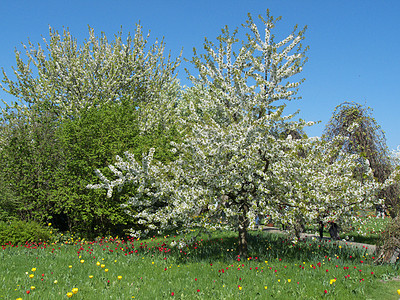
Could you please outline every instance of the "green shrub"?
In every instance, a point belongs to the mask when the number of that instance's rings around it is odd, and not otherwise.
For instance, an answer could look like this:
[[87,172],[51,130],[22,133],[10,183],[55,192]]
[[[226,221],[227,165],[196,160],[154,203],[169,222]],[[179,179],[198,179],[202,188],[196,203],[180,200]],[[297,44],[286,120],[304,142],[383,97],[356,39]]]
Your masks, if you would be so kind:
[[47,241],[51,239],[52,233],[50,228],[45,228],[36,222],[33,221],[27,222],[16,220],[9,222],[0,222],[0,245],[11,244],[13,245],[24,244],[27,242],[32,243],[37,243],[43,241]]

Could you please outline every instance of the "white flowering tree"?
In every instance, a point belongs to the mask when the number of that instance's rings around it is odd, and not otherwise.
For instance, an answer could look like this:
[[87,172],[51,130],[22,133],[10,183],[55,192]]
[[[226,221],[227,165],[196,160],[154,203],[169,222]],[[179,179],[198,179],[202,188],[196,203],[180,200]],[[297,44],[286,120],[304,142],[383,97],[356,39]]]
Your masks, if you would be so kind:
[[[274,218],[290,225],[295,228],[297,224],[292,224],[298,220],[308,224],[321,225],[331,222],[333,224],[346,222],[350,223],[356,219],[360,209],[368,208],[384,200],[377,197],[379,191],[388,183],[380,183],[375,180],[372,170],[369,165],[369,161],[357,154],[349,154],[336,147],[337,143],[342,143],[346,138],[339,136],[329,142],[316,138],[304,140],[293,140],[289,137],[287,141],[289,151],[292,156],[287,156],[285,160],[281,160],[273,164],[270,169],[273,174],[274,199],[278,205],[270,208],[270,215]],[[299,231],[295,235],[299,238]],[[361,181],[359,176],[360,172],[362,176]]]
[[[89,37],[81,46],[68,30],[64,30],[62,35],[56,30],[49,26],[49,40],[43,39],[43,44],[34,45],[30,42],[24,46],[25,59],[20,51],[14,51],[17,65],[13,70],[16,80],[12,80],[3,69],[3,77],[0,88],[18,100],[11,106],[5,103],[7,110],[2,111],[3,116],[9,116],[8,111],[13,108],[28,115],[32,106],[47,105],[45,109],[55,111],[58,117],[65,118],[76,118],[84,111],[92,107],[96,107],[109,102],[116,103],[124,101],[142,109],[146,112],[144,118],[160,116],[156,113],[160,109],[167,111],[165,105],[174,105],[166,100],[176,97],[180,87],[176,79],[176,69],[180,63],[180,56],[175,60],[171,60],[171,55],[164,57],[165,42],[156,40],[152,45],[148,45],[150,34],[144,35],[140,25],[136,25],[133,37],[129,32],[124,39],[122,32],[116,34],[113,41],[109,42],[105,34],[96,37],[94,29],[89,27]],[[144,123],[150,123],[147,118]]]
[[[282,117],[284,105],[276,105],[276,100],[295,100],[298,87],[303,80],[291,82],[287,79],[301,72],[306,57],[301,42],[304,38],[304,30],[298,31],[296,27],[288,37],[276,43],[272,31],[277,20],[267,13],[267,18],[260,18],[266,27],[263,36],[250,16],[244,27],[248,29],[248,41],[238,47],[237,30],[231,35],[227,27],[222,30],[222,35],[218,37],[219,45],[215,46],[206,39],[205,45],[206,55],[195,56],[192,61],[201,75],[197,78],[190,76],[195,85],[196,99],[191,99],[189,106],[191,112],[190,117],[183,121],[190,126],[190,131],[184,143],[175,146],[180,156],[176,162],[168,166],[150,165],[152,153],[144,157],[142,165],[138,164],[133,157],[127,154],[128,162],[118,158],[118,164],[109,167],[119,179],[109,180],[99,173],[102,184],[89,186],[89,188],[107,188],[109,197],[116,186],[123,186],[127,181],[137,186],[137,195],[126,204],[133,216],[150,228],[169,229],[173,226],[187,228],[199,226],[211,229],[236,227],[239,232],[239,245],[240,255],[247,256],[247,229],[254,224],[256,215],[266,210],[270,191],[269,165],[285,156],[284,145],[279,138],[279,131],[306,125],[286,122],[293,116]],[[215,216],[223,213],[226,221]]]
[[[231,34],[226,26],[219,38],[217,47],[206,39],[205,46],[206,54],[197,57],[196,51],[192,61],[199,72],[199,77],[189,76],[194,84],[187,97],[189,104],[184,117],[180,121],[190,129],[183,143],[174,145],[179,158],[174,163],[163,165],[152,161],[153,150],[144,156],[140,165],[130,153],[125,153],[126,161],[118,156],[116,165],[109,166],[116,179],[108,179],[97,170],[101,183],[87,186],[90,188],[106,188],[110,197],[116,188],[122,188],[127,182],[137,188],[137,193],[125,205],[128,213],[147,229],[167,230],[179,228],[188,230],[197,227],[212,229],[233,229],[239,232],[239,255],[247,257],[247,230],[254,227],[257,214],[272,214],[290,224],[299,214],[310,220],[320,218],[329,219],[336,208],[335,202],[339,196],[343,203],[361,203],[361,197],[365,194],[362,187],[356,184],[351,175],[354,157],[346,156],[331,165],[324,156],[327,149],[307,139],[297,141],[282,138],[284,132],[296,131],[309,124],[303,121],[293,121],[293,115],[284,116],[282,100],[296,99],[297,90],[303,79],[292,81],[293,76],[300,73],[306,60],[305,51],[301,44],[305,30],[298,31],[296,26],[291,35],[277,43],[272,32],[277,20],[267,12],[266,18],[259,17],[265,27],[264,34],[260,32],[250,15],[244,27],[248,30],[248,40],[238,47],[237,30]],[[296,149],[301,146],[309,153],[303,160],[299,159]],[[285,214],[280,207],[287,207]],[[343,213],[347,212],[347,208],[343,208]]]

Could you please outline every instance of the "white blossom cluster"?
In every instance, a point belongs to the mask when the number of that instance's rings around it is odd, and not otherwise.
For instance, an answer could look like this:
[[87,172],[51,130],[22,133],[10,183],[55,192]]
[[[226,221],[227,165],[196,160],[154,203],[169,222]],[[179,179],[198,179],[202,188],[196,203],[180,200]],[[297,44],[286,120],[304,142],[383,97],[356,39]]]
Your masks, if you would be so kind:
[[[116,35],[113,42],[109,42],[103,32],[100,37],[96,36],[93,29],[89,27],[89,37],[81,47],[76,40],[66,29],[61,36],[54,28],[49,28],[49,41],[43,38],[44,45],[35,46],[30,41],[28,45],[23,45],[28,62],[25,63],[20,52],[16,51],[17,68],[13,71],[16,81],[11,80],[3,71],[4,78],[0,86],[6,92],[16,97],[19,101],[13,108],[29,114],[33,105],[42,102],[57,110],[57,115],[63,118],[75,118],[90,107],[97,107],[109,102],[119,103],[125,101],[134,105],[140,106],[139,114],[142,119],[144,129],[149,128],[161,118],[166,119],[175,101],[167,101],[177,97],[180,89],[175,70],[180,65],[180,56],[173,62],[170,57],[164,58],[165,43],[156,41],[152,46],[148,45],[149,35],[143,36],[142,27],[138,24],[132,37],[129,33],[124,42],[121,31]],[[2,113],[6,115],[10,113],[3,109]],[[160,117],[159,110],[166,111]]]
[[[274,180],[274,194],[272,198],[276,204],[269,208],[273,218],[281,220],[285,223],[290,223],[299,219],[306,223],[316,224],[320,221],[324,223],[331,222],[341,223],[354,221],[360,209],[370,207],[382,201],[377,198],[378,191],[391,183],[390,179],[383,184],[378,183],[373,176],[368,160],[357,155],[351,155],[338,151],[334,146],[337,139],[345,139],[339,136],[329,143],[319,139],[297,140],[288,139],[287,141],[291,156],[274,164],[271,168]],[[356,175],[362,172],[362,176]]]

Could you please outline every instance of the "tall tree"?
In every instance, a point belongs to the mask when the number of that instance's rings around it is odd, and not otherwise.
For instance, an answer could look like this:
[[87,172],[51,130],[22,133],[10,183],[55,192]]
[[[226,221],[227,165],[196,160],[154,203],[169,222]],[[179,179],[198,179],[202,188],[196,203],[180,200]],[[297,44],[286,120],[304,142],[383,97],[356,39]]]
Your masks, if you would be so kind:
[[[377,180],[382,183],[386,181],[394,170],[394,166],[392,163],[390,154],[386,144],[385,134],[372,115],[372,109],[357,103],[351,102],[344,102],[336,107],[332,116],[324,131],[324,140],[331,141],[338,136],[344,136],[349,138],[335,145],[335,146],[350,154],[358,154],[368,159],[370,165]],[[400,187],[397,183],[387,187],[380,192],[379,197],[385,200],[385,203],[392,217],[396,216],[399,210],[400,200]],[[362,175],[357,176],[362,180]]]
[[[291,82],[287,79],[301,72],[306,59],[305,52],[301,43],[304,38],[305,29],[298,31],[296,26],[291,34],[282,41],[276,42],[272,30],[279,19],[273,18],[267,10],[266,18],[259,17],[265,28],[263,37],[250,15],[244,27],[248,30],[248,41],[238,47],[237,29],[231,34],[226,26],[223,30],[216,46],[206,39],[204,46],[206,54],[197,57],[196,51],[192,61],[201,75],[197,78],[190,76],[194,84],[191,94],[197,96],[190,100],[190,116],[184,121],[190,124],[191,132],[186,137],[184,143],[174,145],[180,157],[174,164],[149,166],[152,159],[152,152],[145,156],[141,166],[136,162],[133,156],[127,153],[127,163],[118,157],[118,164],[110,168],[119,179],[111,181],[98,171],[102,184],[88,186],[92,188],[106,188],[111,196],[114,186],[122,186],[128,181],[138,186],[138,193],[126,205],[135,211],[134,217],[151,228],[168,229],[183,225],[184,228],[203,227],[210,229],[221,228],[236,228],[239,233],[239,254],[247,257],[247,229],[254,225],[255,217],[258,213],[264,213],[267,206],[269,189],[269,165],[284,156],[283,146],[276,131],[290,129],[297,129],[305,124],[284,122],[292,117],[282,117],[284,106],[275,103],[279,100],[289,100],[296,99],[297,89],[303,80]],[[227,224],[219,222],[219,216],[222,210],[229,220]],[[207,212],[203,217],[195,215],[205,207]]]
[[[70,205],[72,199],[80,198],[76,194],[70,199],[60,199],[67,186],[75,185],[73,190],[79,190],[81,182],[74,177],[68,178],[72,172],[59,174],[67,169],[63,162],[72,162],[66,155],[70,154],[70,150],[79,148],[82,153],[89,153],[91,149],[84,149],[85,143],[67,144],[62,142],[73,137],[71,122],[87,124],[78,120],[85,114],[86,120],[103,106],[124,105],[141,123],[139,133],[151,133],[153,126],[157,132],[159,124],[168,128],[173,106],[179,97],[180,87],[176,77],[176,69],[181,59],[172,60],[170,55],[164,58],[165,42],[155,41],[153,45],[149,45],[149,35],[143,36],[142,27],[138,24],[132,37],[129,33],[125,39],[120,31],[112,42],[108,42],[104,32],[98,38],[92,28],[89,28],[89,37],[81,46],[67,29],[60,35],[55,29],[49,28],[49,39],[36,46],[31,43],[24,45],[25,57],[16,50],[16,66],[14,70],[15,81],[3,71],[1,88],[16,99],[12,104],[5,103],[6,107],[1,111],[0,152],[2,178],[5,178],[4,186],[12,190],[19,202],[19,216],[24,219],[35,218],[45,221],[51,213],[59,210],[60,204]],[[125,124],[126,118],[116,117],[116,121],[121,120],[118,128],[137,125],[134,123],[129,125]],[[83,136],[79,138],[91,140],[91,135]],[[108,145],[114,156],[115,147]],[[61,178],[68,183],[64,187],[62,181],[56,178]],[[106,163],[105,159],[98,159],[98,163]],[[86,128],[81,131],[87,134]],[[64,197],[72,196],[64,193]],[[165,113],[159,115],[160,110]],[[118,139],[114,133],[113,138]]]
[[[298,87],[303,80],[291,82],[291,77],[301,72],[306,59],[301,43],[304,38],[304,30],[297,31],[297,26],[288,37],[276,43],[272,31],[278,19],[272,17],[267,10],[266,18],[259,17],[265,28],[263,37],[250,15],[244,27],[248,30],[248,40],[236,49],[239,41],[236,30],[231,34],[226,26],[222,31],[217,46],[206,40],[205,45],[206,54],[199,56],[195,55],[192,61],[200,73],[198,78],[191,76],[195,86],[188,91],[189,105],[181,121],[189,125],[190,131],[185,137],[183,143],[173,143],[178,159],[168,165],[153,161],[154,148],[144,155],[140,164],[132,153],[125,152],[126,159],[117,156],[117,163],[109,166],[114,176],[108,177],[99,170],[95,171],[102,183],[87,185],[92,189],[106,189],[110,198],[116,189],[121,190],[127,184],[137,187],[137,192],[123,205],[131,216],[143,227],[139,230],[133,229],[132,234],[146,233],[150,230],[188,230],[192,228],[221,229],[233,229],[238,231],[240,257],[248,257],[247,234],[249,228],[254,228],[256,215],[273,213],[278,217],[284,218],[287,223],[296,221],[301,213],[311,220],[331,217],[337,207],[330,203],[339,195],[347,205],[342,205],[343,211],[348,212],[351,206],[364,203],[359,196],[375,192],[376,187],[365,159],[356,154],[350,155],[340,151],[343,158],[331,166],[325,155],[329,149],[329,143],[307,139],[294,139],[286,133],[301,132],[303,127],[313,122],[293,121],[293,115],[283,116],[284,105],[276,101],[295,99]],[[352,170],[357,166],[364,167],[369,184],[353,186]],[[311,182],[307,172],[312,172]],[[331,206],[325,207],[327,201]]]

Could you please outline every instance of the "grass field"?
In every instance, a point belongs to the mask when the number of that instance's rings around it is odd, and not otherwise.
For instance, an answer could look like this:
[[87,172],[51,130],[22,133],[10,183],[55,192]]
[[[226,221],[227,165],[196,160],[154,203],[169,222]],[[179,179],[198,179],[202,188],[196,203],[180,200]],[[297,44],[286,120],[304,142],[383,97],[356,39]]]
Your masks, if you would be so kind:
[[[383,218],[376,218],[374,212],[371,211],[359,212],[359,220],[351,225],[351,227],[344,228],[339,234],[341,238],[350,241],[374,245],[378,244],[381,234],[385,229],[392,219],[389,217]],[[319,236],[318,228],[314,226],[306,226],[306,232],[309,233],[315,234]],[[329,225],[324,226],[324,237],[330,237],[329,230]]]
[[252,257],[245,261],[236,255],[236,234],[231,232],[216,232],[210,237],[206,235],[199,235],[196,240],[180,249],[172,244],[179,244],[179,236],[156,237],[146,240],[104,238],[94,242],[74,240],[52,244],[14,246],[8,245],[0,249],[0,299],[107,299],[161,299],[165,298],[178,299],[323,299],[399,299],[397,292],[400,287],[400,281],[395,280],[399,270],[399,264],[378,266],[373,264],[374,257],[365,252],[331,242],[309,241],[302,241],[295,244],[281,236],[257,232],[251,233],[249,249]]

